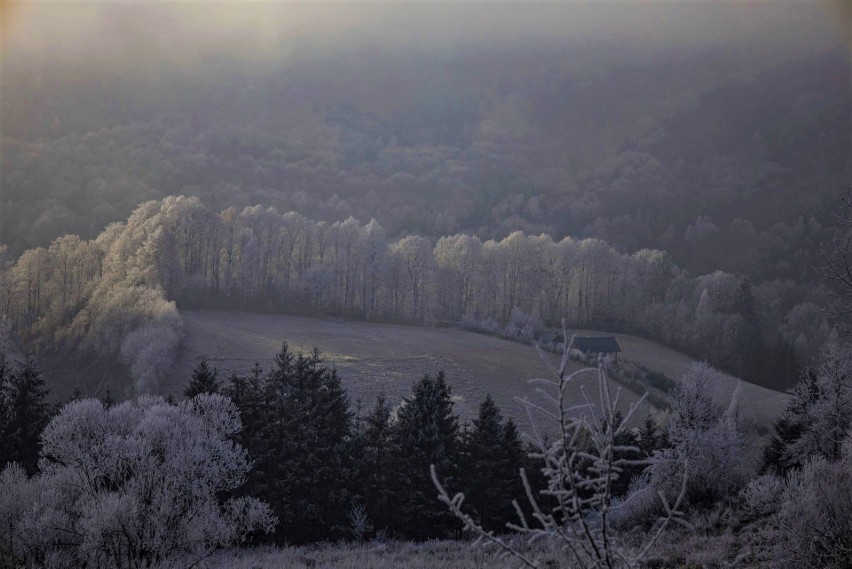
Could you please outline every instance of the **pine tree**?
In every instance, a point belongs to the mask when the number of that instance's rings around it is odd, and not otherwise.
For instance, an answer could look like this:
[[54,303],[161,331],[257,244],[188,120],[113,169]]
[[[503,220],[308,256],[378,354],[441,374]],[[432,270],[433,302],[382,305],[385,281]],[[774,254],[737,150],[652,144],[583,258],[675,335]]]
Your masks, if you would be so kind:
[[23,359],[9,376],[6,389],[7,415],[2,436],[5,448],[3,464],[12,461],[20,463],[29,474],[36,473],[39,453],[41,447],[40,434],[50,419],[51,411],[46,399],[48,391],[45,386],[43,378],[31,352],[27,350]]
[[198,364],[194,368],[190,381],[184,392],[185,398],[190,398],[201,393],[217,393],[221,391],[221,386],[218,380],[218,371],[215,367],[211,369],[209,366],[206,358],[202,357]]
[[395,434],[399,454],[397,460],[399,486],[408,489],[399,504],[397,529],[401,536],[412,539],[425,539],[445,537],[458,529],[459,525],[437,498],[430,477],[430,465],[434,464],[443,477],[453,480],[457,478],[457,462],[459,431],[458,417],[454,414],[450,388],[442,371],[434,378],[426,374],[413,388],[413,395],[404,401],[399,410]]

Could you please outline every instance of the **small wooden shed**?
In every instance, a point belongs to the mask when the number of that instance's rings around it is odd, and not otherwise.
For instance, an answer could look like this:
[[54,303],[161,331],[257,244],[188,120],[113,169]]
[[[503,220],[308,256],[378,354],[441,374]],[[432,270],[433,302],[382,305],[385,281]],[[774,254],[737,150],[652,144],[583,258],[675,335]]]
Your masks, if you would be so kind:
[[570,348],[581,352],[585,354],[614,354],[617,362],[619,352],[621,352],[621,348],[615,338],[610,336],[594,337],[578,337],[574,338]]

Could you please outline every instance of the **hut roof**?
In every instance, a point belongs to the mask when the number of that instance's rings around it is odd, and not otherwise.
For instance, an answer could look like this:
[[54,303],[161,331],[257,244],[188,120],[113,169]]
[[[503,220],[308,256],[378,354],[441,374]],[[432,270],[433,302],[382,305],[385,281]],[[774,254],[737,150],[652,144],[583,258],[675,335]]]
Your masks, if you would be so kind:
[[607,337],[575,337],[570,349],[575,349],[585,353],[615,353],[622,352],[619,345],[614,337],[609,336]]

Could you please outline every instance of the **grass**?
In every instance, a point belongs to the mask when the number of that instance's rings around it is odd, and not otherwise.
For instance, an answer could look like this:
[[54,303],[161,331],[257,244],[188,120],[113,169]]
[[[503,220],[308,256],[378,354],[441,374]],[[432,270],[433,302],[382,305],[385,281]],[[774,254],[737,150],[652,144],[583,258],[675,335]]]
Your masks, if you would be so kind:
[[[187,333],[170,381],[165,387],[166,391],[177,395],[181,393],[196,362],[203,355],[226,376],[232,372],[247,373],[255,362],[268,369],[283,340],[287,340],[294,349],[306,351],[318,346],[329,364],[336,367],[353,402],[360,399],[365,407],[371,407],[377,395],[384,393],[394,405],[410,394],[412,384],[424,374],[444,371],[456,397],[456,409],[464,419],[475,417],[478,405],[490,393],[504,411],[516,418],[523,431],[528,429],[528,420],[522,406],[515,399],[536,394],[528,382],[531,378],[550,377],[550,372],[533,347],[502,339],[454,329],[356,322],[283,315],[266,315],[253,313],[199,310],[182,312]],[[567,394],[572,401],[582,402],[581,384],[596,393],[596,377],[590,373]],[[625,389],[622,397],[625,408],[639,397]],[[645,403],[637,416],[640,421],[653,409]],[[549,353],[547,357],[555,363],[559,357]],[[572,363],[572,369],[580,369],[581,365]]]
[[[527,415],[516,399],[535,395],[527,380],[551,375],[533,347],[495,337],[449,328],[435,328],[378,323],[356,322],[275,314],[262,314],[236,311],[182,310],[187,333],[170,381],[164,391],[177,395],[181,393],[196,362],[203,355],[226,376],[232,372],[247,373],[255,362],[268,369],[283,340],[297,350],[307,351],[317,345],[329,364],[337,368],[353,403],[359,399],[366,408],[372,406],[376,396],[383,392],[394,405],[410,393],[411,385],[423,374],[444,370],[456,396],[456,409],[463,418],[471,419],[485,394],[491,394],[506,413],[513,415],[524,430],[528,427]],[[759,427],[764,434],[786,403],[786,395],[745,382],[721,372],[714,396],[719,405],[727,407],[736,392],[740,403],[741,417]],[[622,356],[678,381],[694,362],[691,358],[645,339],[624,334],[614,334],[623,350]],[[594,391],[594,375],[590,374],[567,394],[572,401],[582,401],[581,384]],[[637,414],[638,421],[658,410],[646,403]],[[625,407],[639,396],[627,389],[622,389]],[[579,335],[596,335],[602,332],[575,330]],[[571,362],[572,369],[580,369],[580,364]],[[555,362],[558,356],[547,354]]]
[[[786,404],[788,395],[747,382],[723,372],[718,372],[718,384],[714,390],[714,401],[723,408],[729,408],[733,398],[737,399],[741,419],[754,425],[756,429],[764,433],[778,417]],[[616,338],[622,350],[621,355],[644,366],[645,368],[659,372],[678,383],[694,362],[692,358],[646,339],[626,334],[619,334],[590,330],[573,330],[577,335],[610,335]]]
[[385,569],[404,567],[408,569],[515,569],[518,565],[517,561],[502,558],[497,550],[475,547],[469,542],[444,540],[419,543],[390,541],[383,543],[372,542],[361,544],[353,543],[327,544],[299,547],[264,547],[226,552],[211,560],[208,566],[217,569]]

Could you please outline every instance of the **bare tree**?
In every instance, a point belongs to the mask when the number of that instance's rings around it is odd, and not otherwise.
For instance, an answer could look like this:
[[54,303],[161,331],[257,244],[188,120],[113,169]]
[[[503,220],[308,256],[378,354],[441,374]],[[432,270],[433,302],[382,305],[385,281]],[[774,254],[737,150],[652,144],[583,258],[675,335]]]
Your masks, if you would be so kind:
[[[569,352],[565,349],[558,369],[540,352],[543,360],[554,373],[555,379],[532,380],[542,386],[536,390],[550,403],[547,407],[523,399],[534,427],[533,437],[537,448],[536,456],[544,460],[543,472],[548,487],[536,496],[524,471],[520,472],[532,511],[530,519],[515,501],[519,524],[510,524],[508,528],[528,537],[529,542],[547,541],[564,553],[579,567],[594,568],[638,567],[668,525],[674,522],[685,523],[680,507],[685,494],[687,477],[685,463],[679,496],[671,503],[663,493],[657,493],[664,512],[643,544],[636,546],[627,545],[615,531],[611,513],[629,503],[633,495],[619,502],[614,499],[613,484],[630,465],[653,463],[653,459],[644,460],[624,458],[631,455],[639,456],[639,448],[616,444],[644,397],[633,403],[622,420],[618,415],[619,390],[611,392],[604,359],[598,365],[598,399],[594,404],[584,389],[584,401],[577,405],[569,405],[565,399],[566,388],[582,374],[596,371],[590,367],[568,374]],[[478,536],[477,542],[495,545],[522,562],[523,566],[537,569],[544,566],[505,539],[485,529],[463,510],[464,495],[459,493],[452,497],[441,484],[433,465],[432,478],[439,492],[439,497],[464,524],[465,528]],[[550,442],[532,419],[533,414],[540,415],[556,428],[558,437]],[[567,329],[563,320],[563,333],[567,338]]]

